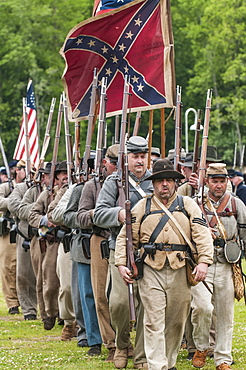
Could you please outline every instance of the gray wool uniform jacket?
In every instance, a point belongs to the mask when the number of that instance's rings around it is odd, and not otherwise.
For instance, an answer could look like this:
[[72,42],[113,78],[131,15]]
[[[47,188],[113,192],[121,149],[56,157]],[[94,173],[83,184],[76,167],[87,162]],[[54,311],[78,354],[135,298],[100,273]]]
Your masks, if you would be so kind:
[[72,193],[68,202],[66,210],[63,217],[64,221],[64,224],[68,227],[72,229],[74,234],[71,241],[70,257],[73,261],[86,264],[90,264],[90,259],[86,259],[83,250],[82,246],[83,230],[81,230],[77,222],[77,214],[79,201],[83,188],[83,183],[76,185],[73,189]]
[[[109,228],[111,231],[111,235],[109,239],[109,249],[115,249],[115,244],[116,238],[122,226],[118,219],[118,213],[123,208],[118,205],[118,193],[117,178],[118,180],[117,172],[107,177],[101,190],[97,201],[96,206],[94,213],[94,224],[100,227],[105,228]],[[129,172],[129,176],[131,176],[139,185],[146,194],[149,195],[153,193],[153,189],[152,180],[143,181],[152,174],[148,169],[140,180],[136,178],[136,177],[133,173]],[[131,209],[142,197],[136,189],[130,184],[129,185]]]
[[9,197],[9,203],[8,207],[12,215],[14,216],[17,223],[18,228],[23,236],[24,238],[24,235],[26,239],[29,239],[28,233],[28,229],[29,225],[27,220],[21,218],[21,212],[19,212],[19,208],[22,200],[25,194],[28,189],[28,186],[25,181],[21,183],[17,184],[16,185],[13,191]]

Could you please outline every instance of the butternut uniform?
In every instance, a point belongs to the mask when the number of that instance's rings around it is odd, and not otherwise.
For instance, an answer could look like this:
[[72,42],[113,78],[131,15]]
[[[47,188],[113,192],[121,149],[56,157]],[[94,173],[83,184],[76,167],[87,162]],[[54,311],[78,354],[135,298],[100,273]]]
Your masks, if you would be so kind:
[[[180,261],[176,253],[180,253],[184,258],[186,252],[174,250],[167,251],[158,249],[153,259],[149,254],[145,259],[143,277],[139,281],[140,296],[144,306],[144,331],[145,349],[149,370],[167,370],[175,366],[187,316],[189,312],[191,299],[190,288],[186,276],[185,260]],[[213,258],[212,238],[203,217],[200,209],[196,203],[188,197],[183,197],[183,203],[187,216],[178,209],[173,212],[173,216],[179,223],[188,237],[196,243],[197,253],[197,263],[212,264]],[[146,208],[146,199],[141,200],[132,210],[132,220],[133,245],[135,249],[139,249],[140,245],[148,243],[152,233],[159,222],[160,214],[154,211],[161,211],[154,194],[151,199],[151,214],[142,221]],[[181,234],[179,234],[173,226],[172,221],[168,220],[154,242],[170,245],[185,245],[186,243]],[[116,266],[122,265],[126,266],[126,230],[125,225],[118,236],[116,243],[115,262]],[[169,208],[177,196],[176,191],[165,207]]]

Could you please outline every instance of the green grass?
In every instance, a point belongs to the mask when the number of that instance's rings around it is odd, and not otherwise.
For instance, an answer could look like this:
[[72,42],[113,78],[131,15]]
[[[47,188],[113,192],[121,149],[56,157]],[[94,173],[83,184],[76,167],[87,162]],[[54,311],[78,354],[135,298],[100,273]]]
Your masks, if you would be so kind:
[[[86,354],[88,349],[79,348],[75,339],[70,342],[60,342],[60,336],[62,327],[57,325],[50,331],[44,331],[41,320],[31,321],[24,321],[23,315],[8,315],[4,300],[2,294],[0,294],[0,368],[5,370],[10,369],[26,370],[37,369],[41,370],[46,369],[86,370],[93,369],[115,369],[113,364],[103,362],[107,355],[107,351],[104,347],[101,357],[90,357]],[[233,343],[233,356],[235,363],[231,368],[237,370],[246,370],[246,307],[243,300],[240,302],[235,302],[235,323]],[[181,349],[178,359],[177,366],[178,370],[194,369],[190,361],[186,361],[187,351]],[[203,370],[215,369],[213,360],[209,359]],[[128,369],[133,367],[132,360],[129,360]]]

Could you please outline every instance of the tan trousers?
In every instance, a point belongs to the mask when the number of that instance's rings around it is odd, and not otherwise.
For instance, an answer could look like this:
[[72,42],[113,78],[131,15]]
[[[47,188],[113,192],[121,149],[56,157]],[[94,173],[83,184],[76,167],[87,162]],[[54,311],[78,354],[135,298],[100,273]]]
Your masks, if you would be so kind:
[[58,299],[59,313],[60,318],[64,320],[64,325],[73,325],[75,318],[74,311],[72,302],[71,289],[71,266],[72,262],[70,259],[70,253],[65,253],[62,242],[59,244],[56,271],[60,282],[60,286]]
[[6,303],[8,309],[12,307],[18,307],[19,303],[17,295],[16,282],[16,244],[10,244],[9,239],[9,234],[5,234],[0,237],[0,270],[2,286],[2,289]]
[[42,272],[43,290],[43,294],[45,306],[45,311],[47,316],[54,317],[58,315],[58,303],[59,285],[59,280],[57,276],[56,271],[57,256],[59,243],[56,242],[52,244],[46,243],[47,247],[42,263]]
[[145,351],[149,370],[167,370],[175,366],[177,357],[180,347],[186,321],[189,313],[191,300],[190,289],[187,282],[186,273],[186,266],[177,270],[172,270],[169,264],[165,264],[164,268],[158,271],[144,264],[144,276],[139,281],[139,292],[144,308],[144,329]]
[[110,318],[108,301],[106,295],[106,287],[108,268],[108,261],[101,258],[101,253],[100,242],[105,239],[97,235],[92,234],[90,245],[91,249],[91,278],[92,286],[96,308],[99,327],[103,342],[106,348],[111,348],[115,347],[115,333],[111,325]]
[[192,315],[191,319],[193,326],[193,338],[196,348],[201,351],[206,350],[209,346],[209,335],[213,311],[213,308],[216,316],[215,329],[215,340],[214,358],[215,366],[219,366],[223,361],[231,365],[232,359],[231,353],[232,347],[233,321],[234,317],[234,287],[232,277],[232,271],[230,263],[223,263],[217,262],[209,266],[206,281],[213,293],[213,295],[211,295],[202,283],[192,287],[192,293],[193,297],[192,302]]
[[[124,349],[130,345],[130,321],[129,306],[128,289],[119,274],[118,269],[115,265],[114,250],[110,250],[109,273],[111,288],[109,299],[109,305],[111,318],[111,322],[116,334],[116,346],[120,349]],[[137,319],[136,322],[136,332],[134,356],[134,363],[137,364],[146,362],[146,358],[144,348],[143,312],[143,306],[139,296],[138,287],[138,282],[134,281],[134,290],[136,314]]]
[[41,319],[46,319],[47,315],[45,311],[45,306],[43,294],[43,288],[42,269],[42,265],[45,254],[46,253],[41,253],[39,241],[36,236],[33,236],[33,237],[30,244],[30,252],[33,269],[34,273],[36,277],[36,284],[37,300],[38,302]]

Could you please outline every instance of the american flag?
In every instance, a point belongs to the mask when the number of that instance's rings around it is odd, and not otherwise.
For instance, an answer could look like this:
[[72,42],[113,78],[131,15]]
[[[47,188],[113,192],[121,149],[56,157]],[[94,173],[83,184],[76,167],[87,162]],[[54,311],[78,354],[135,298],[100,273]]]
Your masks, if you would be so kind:
[[[27,88],[27,105],[26,112],[28,119],[28,127],[29,141],[30,155],[31,163],[37,168],[39,161],[39,153],[38,132],[36,114],[35,97],[34,93],[32,80],[29,80]],[[26,160],[25,144],[24,123],[24,117],[22,117],[22,121],[19,135],[14,153],[13,159],[22,160],[20,159]]]
[[175,85],[174,65],[173,54],[174,53],[169,0],[135,0],[105,13],[93,17],[74,27],[69,33],[60,52],[66,63],[63,80],[68,100],[69,115],[70,121],[87,118],[89,113],[92,80],[94,67],[98,69],[98,80],[100,85],[103,77],[107,77],[108,81],[107,94],[108,98],[107,107],[107,117],[121,113],[124,84],[124,75],[130,75],[131,111],[147,110],[164,107],[173,107],[174,103]]

